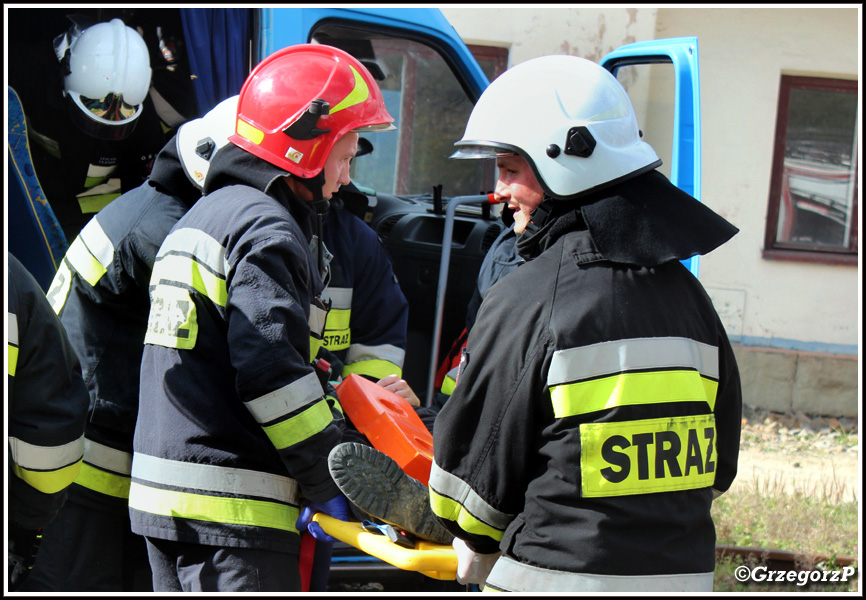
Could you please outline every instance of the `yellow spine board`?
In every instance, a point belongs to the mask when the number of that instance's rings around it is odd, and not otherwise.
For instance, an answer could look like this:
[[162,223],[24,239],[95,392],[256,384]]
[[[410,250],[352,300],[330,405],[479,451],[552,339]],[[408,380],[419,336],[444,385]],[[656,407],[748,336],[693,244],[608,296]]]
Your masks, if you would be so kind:
[[312,519],[319,523],[324,531],[335,538],[403,570],[416,571],[434,579],[443,580],[456,580],[457,559],[455,551],[451,546],[422,541],[417,542],[415,549],[404,548],[392,542],[385,536],[363,530],[361,523],[342,521],[318,512]]

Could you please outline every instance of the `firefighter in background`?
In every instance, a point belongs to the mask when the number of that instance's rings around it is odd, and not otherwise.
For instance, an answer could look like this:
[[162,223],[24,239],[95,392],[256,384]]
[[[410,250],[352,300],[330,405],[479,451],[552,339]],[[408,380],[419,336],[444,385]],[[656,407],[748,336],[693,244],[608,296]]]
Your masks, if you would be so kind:
[[458,575],[465,583],[485,583],[488,590],[547,592],[712,591],[716,536],[710,510],[714,496],[727,491],[736,474],[742,401],[738,368],[725,330],[703,286],[679,261],[717,248],[737,233],[736,228],[672,184],[655,169],[661,164],[651,146],[641,141],[630,100],[616,79],[600,65],[577,57],[548,56],[527,61],[505,72],[483,93],[472,112],[454,158],[495,158],[500,172],[496,193],[515,209],[518,252],[528,261],[488,291],[467,344],[455,391],[436,419],[429,502],[440,520],[457,537]]
[[55,37],[53,45],[54,56],[42,51],[30,55],[10,72],[10,82],[20,95],[28,121],[29,139],[34,166],[43,190],[69,241],[73,240],[92,216],[122,193],[137,187],[147,178],[156,155],[166,142],[159,119],[148,96],[151,79],[151,70],[147,47],[140,35],[118,19],[92,25],[77,16],[68,31]]
[[141,387],[129,500],[132,529],[146,538],[156,591],[300,591],[299,527],[321,534],[315,523],[297,522],[302,500],[337,518],[348,518],[348,505],[327,472],[327,453],[342,439],[343,419],[310,363],[320,344],[328,307],[320,297],[327,280],[328,252],[321,240],[320,217],[332,195],[349,180],[349,165],[357,150],[359,132],[394,129],[377,84],[363,65],[346,53],[327,46],[306,44],[284,48],[262,61],[248,77],[239,95],[236,132],[215,156],[204,185],[205,196],[176,224],[159,249],[151,280],[151,308],[141,369]]
[[58,319],[51,309],[39,284],[14,256],[7,253],[7,337],[7,373],[8,393],[6,412],[8,427],[7,491],[8,505],[7,537],[8,545],[8,591],[18,590],[37,561],[41,529],[51,521],[66,500],[68,488],[79,472],[84,451],[84,428],[88,399],[77,358]]
[[[90,396],[84,462],[81,473],[70,489],[70,498],[54,522],[44,530],[41,559],[23,588],[27,591],[84,592],[150,591],[151,577],[144,539],[131,532],[128,509],[133,433],[138,410],[139,372],[149,309],[149,282],[158,247],[175,223],[200,198],[200,188],[191,183],[180,160],[177,135],[159,153],[148,181],[112,202],[91,219],[72,244],[46,294],[79,357]],[[203,118],[182,126],[198,130],[224,111],[233,120],[234,107],[224,102]],[[199,138],[196,134],[182,139]]]

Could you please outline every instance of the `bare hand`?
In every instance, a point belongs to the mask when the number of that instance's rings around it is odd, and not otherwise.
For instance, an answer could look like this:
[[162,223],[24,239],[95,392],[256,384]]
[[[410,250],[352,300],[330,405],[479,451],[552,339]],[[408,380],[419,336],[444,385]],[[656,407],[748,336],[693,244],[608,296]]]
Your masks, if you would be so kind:
[[386,389],[406,399],[411,406],[420,406],[420,400],[405,380],[396,375],[389,375],[379,380],[377,383]]

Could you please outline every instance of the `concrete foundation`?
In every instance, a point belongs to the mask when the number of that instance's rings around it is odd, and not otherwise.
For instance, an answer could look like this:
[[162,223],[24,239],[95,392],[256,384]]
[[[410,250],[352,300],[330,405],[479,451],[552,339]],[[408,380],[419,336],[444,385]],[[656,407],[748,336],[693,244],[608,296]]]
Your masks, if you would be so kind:
[[859,410],[859,377],[857,356],[821,354],[733,345],[741,377],[744,404],[752,408],[784,413],[800,411],[808,415],[858,418]]

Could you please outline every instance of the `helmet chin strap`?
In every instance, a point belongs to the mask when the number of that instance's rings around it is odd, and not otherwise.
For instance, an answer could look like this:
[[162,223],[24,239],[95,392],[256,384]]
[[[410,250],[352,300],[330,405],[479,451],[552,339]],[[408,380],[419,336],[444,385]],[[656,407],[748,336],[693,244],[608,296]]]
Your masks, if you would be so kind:
[[554,207],[555,201],[549,197],[545,196],[541,203],[530,213],[530,218],[529,222],[526,226],[524,233],[528,238],[541,229],[547,222]]
[[318,174],[311,178],[306,179],[296,178],[313,194],[313,204],[323,201],[322,189],[325,183],[324,168]]

